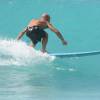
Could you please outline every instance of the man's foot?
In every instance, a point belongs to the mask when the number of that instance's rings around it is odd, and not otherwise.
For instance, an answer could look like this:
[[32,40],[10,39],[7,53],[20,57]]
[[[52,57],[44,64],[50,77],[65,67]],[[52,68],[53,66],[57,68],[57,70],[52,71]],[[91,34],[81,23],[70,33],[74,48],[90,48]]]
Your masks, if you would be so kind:
[[47,50],[41,50],[42,53],[48,53]]
[[30,44],[29,46],[34,48],[36,46],[34,44]]

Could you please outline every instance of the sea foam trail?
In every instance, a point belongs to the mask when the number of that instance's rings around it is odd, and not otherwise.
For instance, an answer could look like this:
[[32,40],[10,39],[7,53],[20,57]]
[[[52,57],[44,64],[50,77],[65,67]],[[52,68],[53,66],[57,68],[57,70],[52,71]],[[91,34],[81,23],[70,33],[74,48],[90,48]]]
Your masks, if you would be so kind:
[[25,42],[12,40],[3,39],[5,40],[1,39],[0,42],[0,66],[3,65],[28,65],[34,63],[32,64],[36,63],[39,64],[39,63],[48,62],[48,61],[50,62],[54,60],[56,58],[52,56],[50,56],[47,54],[46,53],[44,54],[41,52],[36,50],[31,47],[29,47]]

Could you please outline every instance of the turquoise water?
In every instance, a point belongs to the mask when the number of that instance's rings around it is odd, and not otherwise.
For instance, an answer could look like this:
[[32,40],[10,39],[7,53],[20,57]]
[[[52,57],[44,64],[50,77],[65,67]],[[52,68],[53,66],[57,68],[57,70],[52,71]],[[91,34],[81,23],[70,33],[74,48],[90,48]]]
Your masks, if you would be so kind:
[[[42,13],[46,12],[50,14],[52,19],[51,21],[62,33],[68,42],[68,46],[63,46],[59,40],[57,39],[55,34],[48,30],[46,30],[49,34],[49,42],[47,47],[48,51],[53,52],[80,52],[89,51],[100,50],[100,46],[99,45],[100,41],[99,36],[100,38],[100,1],[98,0],[0,0],[0,13],[1,11],[0,18],[0,100],[12,100],[10,99],[19,100],[75,100],[100,100],[100,65],[99,58],[100,60],[100,55],[84,57],[68,58],[62,58],[64,59],[52,57],[48,55],[42,55],[40,52],[28,47],[25,43],[29,44],[29,39],[24,36],[23,40],[24,42],[20,41],[20,42],[14,41],[18,33],[23,30],[23,28],[27,26],[28,22],[33,18],[39,18]],[[41,44],[38,44],[37,49],[41,48]]]

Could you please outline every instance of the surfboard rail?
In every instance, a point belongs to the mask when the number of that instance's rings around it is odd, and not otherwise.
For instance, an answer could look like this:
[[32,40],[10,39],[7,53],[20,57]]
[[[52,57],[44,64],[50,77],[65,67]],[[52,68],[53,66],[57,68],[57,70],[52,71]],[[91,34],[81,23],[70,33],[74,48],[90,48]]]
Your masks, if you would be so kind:
[[54,56],[63,58],[66,57],[81,57],[88,56],[99,55],[100,53],[100,51],[92,51],[90,52],[83,52],[71,53],[50,53],[50,56]]

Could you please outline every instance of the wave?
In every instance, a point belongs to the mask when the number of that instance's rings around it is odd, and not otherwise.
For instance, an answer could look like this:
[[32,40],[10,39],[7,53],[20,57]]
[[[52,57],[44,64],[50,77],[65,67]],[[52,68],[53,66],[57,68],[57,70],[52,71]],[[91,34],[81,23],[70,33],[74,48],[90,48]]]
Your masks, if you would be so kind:
[[26,43],[22,41],[18,41],[11,39],[10,40],[4,39],[0,39],[0,66],[5,65],[27,65],[36,63],[38,64],[42,62],[42,63],[45,62],[50,62],[54,60],[55,58],[54,56],[50,56],[50,55],[46,53],[44,54],[41,52],[36,50],[31,47],[29,47]]

